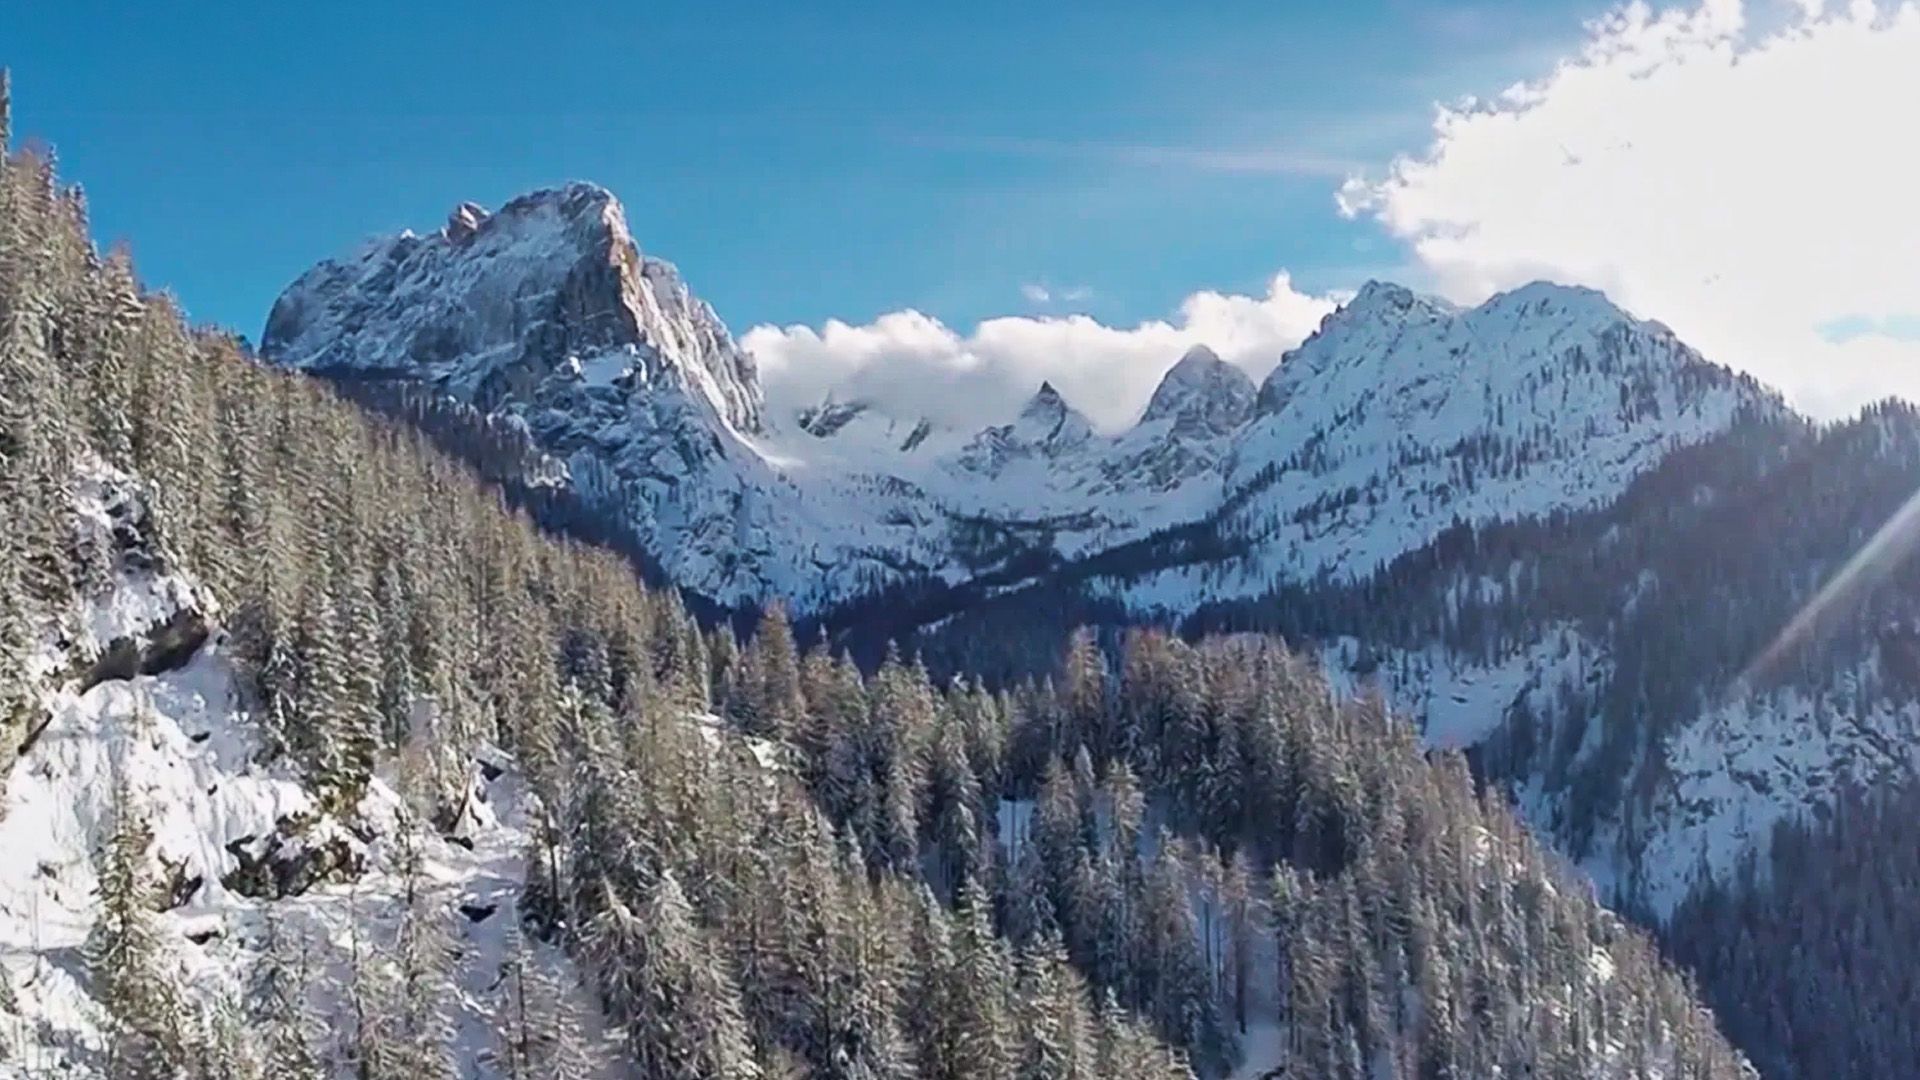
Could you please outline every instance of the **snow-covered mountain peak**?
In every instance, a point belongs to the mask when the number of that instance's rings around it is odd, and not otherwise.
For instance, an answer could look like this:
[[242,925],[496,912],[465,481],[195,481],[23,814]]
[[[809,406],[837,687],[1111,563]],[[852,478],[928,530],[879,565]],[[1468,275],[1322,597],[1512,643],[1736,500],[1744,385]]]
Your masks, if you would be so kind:
[[1405,286],[1396,283],[1370,279],[1335,313],[1335,317],[1401,318],[1422,316],[1429,317],[1449,315],[1459,310],[1456,306],[1439,297],[1416,292]]
[[1474,309],[1477,313],[1512,312],[1542,316],[1553,316],[1618,321],[1631,318],[1614,304],[1602,291],[1590,287],[1537,280],[1527,284],[1496,294]]
[[1168,372],[1162,381],[1177,379],[1184,372],[1205,372],[1221,361],[1217,353],[1210,347],[1204,344],[1196,344],[1188,349]]
[[1025,404],[1015,421],[1007,430],[1014,439],[1024,443],[1060,447],[1085,443],[1094,436],[1092,426],[1079,411],[1073,408],[1050,382],[1043,381],[1037,392]]
[[1205,345],[1195,345],[1168,371],[1152,396],[1141,419],[1142,425],[1167,422],[1182,435],[1222,435],[1236,429],[1250,417],[1257,390],[1253,380],[1244,371],[1226,362]]
[[1059,458],[1101,441],[1086,418],[1071,406],[1050,382],[1043,381],[1037,392],[1028,400],[1012,423],[985,428],[956,456],[955,463],[962,472],[998,476],[1012,461]]
[[[1473,309],[1461,309],[1396,286],[1371,282],[1281,363],[1260,388],[1257,416],[1238,434],[1222,485],[1236,516],[1226,527],[1259,540],[1238,584],[1212,583],[1212,592],[1260,592],[1277,580],[1303,580],[1325,573],[1361,580],[1399,554],[1417,548],[1453,522],[1499,520],[1588,506],[1613,497],[1673,450],[1721,434],[1748,410],[1778,411],[1782,404],[1760,386],[1707,362],[1657,324],[1635,320],[1594,290],[1539,284],[1500,295]],[[1165,584],[1133,592],[1156,600],[1184,586]]]
[[1043,381],[1034,395],[1023,408],[1022,415],[1043,415],[1049,417],[1056,417],[1064,413],[1068,407],[1063,397],[1050,381]]
[[[1595,289],[1537,282],[1497,295],[1467,310],[1395,285],[1370,281],[1271,373],[1260,389],[1259,412],[1270,415],[1285,409],[1300,388],[1314,387],[1318,407],[1325,411],[1328,384],[1336,384],[1344,396],[1374,400],[1424,387],[1418,396],[1430,402],[1452,397],[1456,383],[1484,386],[1489,398],[1515,385],[1550,378],[1547,369],[1560,367],[1570,353],[1615,352],[1634,369],[1674,371],[1711,367],[1658,324],[1638,321]],[[1622,368],[1609,366],[1603,371],[1582,371],[1605,380],[1625,374]],[[1637,345],[1624,344],[1622,336],[1635,338]]]
[[738,431],[755,431],[762,424],[762,398],[754,366],[707,305],[693,297],[671,264],[641,254],[627,227],[624,210],[610,192],[594,184],[574,183],[519,196],[491,214],[472,203],[457,207],[442,230],[427,237],[404,233],[374,242],[348,258],[323,262],[294,282],[273,306],[262,339],[262,353],[282,364],[362,378],[402,378],[425,382],[483,407],[541,396],[552,376],[610,367],[598,358],[628,353],[641,373],[635,386],[671,386],[711,409]]

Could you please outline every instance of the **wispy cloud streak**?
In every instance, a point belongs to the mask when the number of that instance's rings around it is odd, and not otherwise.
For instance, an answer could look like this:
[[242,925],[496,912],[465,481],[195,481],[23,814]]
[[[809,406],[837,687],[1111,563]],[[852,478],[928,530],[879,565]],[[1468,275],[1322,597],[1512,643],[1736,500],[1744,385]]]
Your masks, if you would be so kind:
[[1016,157],[1102,162],[1125,167],[1233,174],[1311,177],[1343,181],[1363,171],[1363,162],[1290,145],[1201,145],[997,135],[916,135],[903,140],[912,145],[937,151]]

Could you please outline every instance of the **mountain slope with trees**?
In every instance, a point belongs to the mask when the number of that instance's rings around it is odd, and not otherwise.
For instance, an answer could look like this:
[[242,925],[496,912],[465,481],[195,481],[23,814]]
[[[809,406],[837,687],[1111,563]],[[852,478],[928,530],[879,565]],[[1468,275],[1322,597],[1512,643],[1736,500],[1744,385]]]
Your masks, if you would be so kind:
[[[1740,1076],[1745,1064],[1645,937],[1609,915],[1494,802],[1477,796],[1457,754],[1427,761],[1411,731],[1376,707],[1340,703],[1306,663],[1266,640],[1187,643],[1142,632],[1112,667],[1086,634],[1071,639],[1054,682],[994,691],[897,655],[872,671],[795,642],[777,605],[748,643],[698,625],[672,592],[649,591],[617,555],[543,534],[417,431],[364,413],[314,381],[258,365],[230,335],[187,328],[167,298],[140,289],[126,256],[92,249],[80,193],[59,186],[48,153],[18,151],[0,170],[0,516],[19,525],[0,536],[0,683],[9,807],[63,807],[73,827],[36,836],[98,887],[9,864],[22,895],[54,895],[85,924],[83,948],[49,955],[33,910],[6,910],[0,947],[0,1067],[119,1077],[363,1076],[932,1077],[1179,1077],[1280,1064],[1305,1075]],[[451,867],[498,844],[511,809],[517,879],[494,911],[448,907]],[[60,1026],[39,1010],[56,990],[83,1004]],[[329,912],[321,937],[285,929],[301,913]],[[265,814],[257,831],[229,811],[245,804]]]

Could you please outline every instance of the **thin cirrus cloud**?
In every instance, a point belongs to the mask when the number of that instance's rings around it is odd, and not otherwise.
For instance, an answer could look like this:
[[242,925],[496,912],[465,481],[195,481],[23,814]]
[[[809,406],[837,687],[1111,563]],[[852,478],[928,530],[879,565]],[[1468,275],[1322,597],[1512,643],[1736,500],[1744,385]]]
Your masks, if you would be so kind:
[[1358,160],[1285,143],[1182,144],[994,135],[920,135],[907,141],[928,149],[1017,157],[1083,161],[1116,166],[1214,173],[1287,176],[1341,180],[1353,175],[1363,164]]
[[1371,219],[1409,247],[1428,284],[1457,301],[1475,302],[1494,291],[1540,277],[1599,287],[1639,315],[1660,319],[1711,358],[1755,374],[1814,415],[1832,417],[1889,394],[1920,398],[1920,202],[1912,196],[1920,158],[1907,113],[1920,97],[1920,5],[1797,1],[1790,5],[1707,0],[1695,6],[1658,10],[1632,3],[1591,24],[1585,45],[1541,78],[1515,86],[1494,99],[1441,110],[1426,148],[1395,160],[1384,174],[1351,180],[1339,195],[1345,213]]
[[1021,284],[1021,294],[1029,304],[1039,307],[1043,307],[1058,304],[1071,304],[1082,303],[1092,298],[1093,294],[1091,287],[1083,285],[1054,286],[1039,282],[1029,282]]
[[963,334],[924,313],[910,310],[889,313],[861,326],[831,319],[821,328],[760,326],[748,331],[742,342],[757,358],[770,402],[790,408],[819,401],[830,394],[841,400],[868,400],[901,417],[927,417],[953,426],[974,427],[1007,419],[1048,380],[1097,427],[1114,432],[1132,422],[1166,370],[1190,347],[1202,343],[1258,379],[1272,369],[1285,351],[1302,341],[1334,307],[1334,299],[1302,293],[1280,272],[1261,296],[1204,291],[1187,296],[1172,319],[1148,320],[1131,327],[1111,327],[1084,315],[992,318]]

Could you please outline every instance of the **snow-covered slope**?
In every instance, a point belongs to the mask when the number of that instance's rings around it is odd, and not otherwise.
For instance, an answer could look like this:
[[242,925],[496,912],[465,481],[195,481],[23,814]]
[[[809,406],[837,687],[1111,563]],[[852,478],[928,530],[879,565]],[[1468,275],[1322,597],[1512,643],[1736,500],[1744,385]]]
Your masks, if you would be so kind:
[[[1671,736],[1645,748],[1631,769],[1646,789],[1587,824],[1592,836],[1577,864],[1603,894],[1665,918],[1706,877],[1728,881],[1747,856],[1765,855],[1777,823],[1823,816],[1849,791],[1884,789],[1920,778],[1920,702],[1890,699],[1862,688],[1887,683],[1883,653],[1877,648],[1857,664],[1832,674],[1819,689],[1787,686],[1705,700],[1699,714],[1685,717]],[[1429,745],[1473,748],[1521,717],[1538,729],[1537,741],[1550,742],[1571,724],[1586,729],[1572,759],[1577,763],[1594,753],[1602,737],[1599,720],[1588,715],[1594,694],[1617,674],[1607,648],[1568,624],[1515,646],[1494,662],[1473,662],[1436,645],[1414,651],[1370,648],[1350,637],[1327,643],[1321,659],[1336,688],[1351,695],[1377,691],[1421,728]],[[1536,827],[1564,843],[1573,824],[1567,793],[1537,773],[1513,784],[1516,805]]]
[[1634,320],[1591,291],[1535,284],[1464,312],[1389,285],[1369,284],[1259,387],[1202,346],[1176,359],[1137,425],[1114,436],[1098,432],[1050,386],[1042,386],[1016,417],[981,417],[973,431],[939,427],[920,417],[890,417],[874,402],[828,399],[805,408],[765,408],[753,364],[667,265],[637,252],[618,203],[602,188],[579,184],[520,197],[492,216],[465,203],[438,235],[379,240],[351,259],[323,263],[294,283],[274,307],[261,346],[268,359],[342,379],[402,379],[523,425],[582,495],[636,538],[676,583],[728,603],[783,598],[801,610],[820,609],[902,581],[952,582],[1094,554],[1173,526],[1212,521],[1244,551],[1232,565],[1173,569],[1112,587],[1132,603],[1184,611],[1207,599],[1261,592],[1274,578],[1364,574],[1452,523],[1587,505],[1610,496],[1672,448],[1722,431],[1742,408],[1779,408],[1772,396],[1699,358],[1659,326]]
[[1464,310],[1393,285],[1371,282],[1281,363],[1260,388],[1256,417],[1238,434],[1223,482],[1227,511],[1219,529],[1246,542],[1246,555],[1227,567],[1184,568],[1129,585],[1122,595],[1138,604],[1185,610],[1197,593],[1213,600],[1260,593],[1276,582],[1317,578],[1364,579],[1393,558],[1423,545],[1454,523],[1506,520],[1603,505],[1674,450],[1724,432],[1744,412],[1767,414],[1784,409],[1774,394],[1701,358],[1659,324],[1634,319],[1592,290],[1535,283]]
[[[135,481],[107,469],[93,469],[78,487],[82,540],[111,549],[113,569],[40,656],[46,719],[4,777],[0,803],[0,966],[14,994],[14,1011],[0,1011],[0,1077],[101,1077],[101,1028],[83,949],[98,910],[94,855],[111,833],[115,785],[123,782],[153,831],[149,868],[169,898],[159,925],[167,964],[201,1007],[243,993],[272,921],[283,938],[303,940],[321,979],[310,1003],[320,1021],[347,1031],[341,996],[346,956],[386,948],[404,905],[400,852],[417,845],[430,897],[426,904],[452,931],[460,991],[454,1006],[461,1060],[474,1063],[476,1080],[491,1080],[498,983],[514,926],[526,835],[512,768],[474,768],[474,797],[452,840],[420,825],[397,792],[391,763],[348,822],[324,813],[300,781],[280,766],[265,767],[206,593],[140,531],[143,498]],[[569,988],[578,985],[563,955],[536,943],[527,948]],[[583,1015],[598,1015],[582,997]]]

